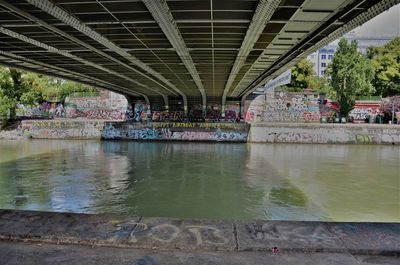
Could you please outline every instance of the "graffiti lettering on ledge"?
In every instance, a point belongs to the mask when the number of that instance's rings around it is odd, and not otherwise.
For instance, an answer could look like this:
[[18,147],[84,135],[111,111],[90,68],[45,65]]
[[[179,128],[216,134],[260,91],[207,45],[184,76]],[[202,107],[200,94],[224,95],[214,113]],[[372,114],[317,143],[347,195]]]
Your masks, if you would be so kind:
[[110,123],[106,123],[102,135],[103,139],[121,139],[144,140],[178,140],[201,141],[226,141],[243,142],[247,141],[247,137],[248,133],[246,131],[232,130],[223,130],[218,128],[213,130],[191,129],[173,128],[131,128],[128,126],[125,128],[116,128]]
[[226,238],[221,230],[213,226],[207,225],[189,225],[181,227],[168,223],[159,224],[154,226],[144,223],[137,223],[136,226],[137,228],[133,231],[131,233],[129,237],[129,243],[140,243],[142,239],[146,239],[146,238],[162,243],[171,243],[175,241],[179,241],[179,238],[184,237],[189,237],[194,239],[194,244],[198,246],[203,245],[224,245],[229,243],[229,239]]

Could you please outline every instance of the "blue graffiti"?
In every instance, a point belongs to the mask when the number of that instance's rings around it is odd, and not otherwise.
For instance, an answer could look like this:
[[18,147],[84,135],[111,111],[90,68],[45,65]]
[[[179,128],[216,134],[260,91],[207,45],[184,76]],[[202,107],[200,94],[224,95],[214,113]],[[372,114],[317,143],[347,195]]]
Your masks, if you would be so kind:
[[116,139],[121,138],[121,134],[120,130],[116,129],[111,123],[105,123],[104,128],[102,132],[102,138],[105,139]]
[[240,132],[236,131],[222,131],[219,129],[215,132],[214,137],[215,139],[219,141],[246,141],[247,139],[247,133]]

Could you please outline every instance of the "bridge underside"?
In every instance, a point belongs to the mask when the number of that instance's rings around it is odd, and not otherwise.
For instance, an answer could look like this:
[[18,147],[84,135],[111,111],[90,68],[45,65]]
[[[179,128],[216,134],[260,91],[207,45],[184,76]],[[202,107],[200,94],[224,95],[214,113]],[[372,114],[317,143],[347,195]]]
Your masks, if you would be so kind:
[[166,99],[181,99],[184,103],[205,105],[212,102],[224,103],[227,98],[238,100],[288,68],[307,55],[394,5],[400,0],[258,0],[104,0],[0,0],[0,63],[90,84],[131,96]]

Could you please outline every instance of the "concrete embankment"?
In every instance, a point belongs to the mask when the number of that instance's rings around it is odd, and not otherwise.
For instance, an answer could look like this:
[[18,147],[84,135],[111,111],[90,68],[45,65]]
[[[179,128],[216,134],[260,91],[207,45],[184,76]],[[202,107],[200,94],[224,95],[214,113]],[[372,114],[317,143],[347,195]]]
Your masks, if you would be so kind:
[[[61,247],[55,245],[65,245],[62,249],[76,249],[71,253],[80,253],[84,258],[86,246],[97,246],[106,248],[97,252],[108,260],[121,260],[123,255],[131,256],[134,260],[127,264],[326,264],[327,258],[338,262],[328,264],[364,264],[361,257],[368,257],[370,261],[391,261],[387,263],[373,263],[377,264],[397,264],[400,251],[400,223],[347,223],[313,222],[263,221],[231,221],[175,219],[139,217],[126,218],[107,215],[97,215],[6,210],[0,210],[0,257],[3,261],[17,254],[32,251],[36,253],[36,258],[42,252],[45,257],[61,255],[54,250]],[[74,254],[63,254],[63,261],[68,256],[69,260],[80,259]],[[39,250],[33,244],[41,244],[43,249]],[[199,262],[195,257],[203,259],[203,263]],[[136,261],[144,260],[144,263],[134,263]],[[20,260],[19,264],[29,264]],[[122,250],[109,250],[116,247]],[[96,264],[113,264],[100,262]]]
[[397,145],[400,144],[400,125],[364,124],[327,124],[283,123],[252,123],[249,135],[248,142],[281,143],[308,143],[331,144],[393,144]]
[[246,142],[250,125],[243,123],[199,123],[177,122],[152,122],[146,123],[124,122],[106,122],[102,134],[102,138],[108,140],[114,139],[125,140],[156,140],[167,141],[171,140],[178,141],[200,141],[223,142]]
[[300,143],[341,144],[400,144],[400,125],[360,124],[316,124],[294,123],[254,123],[250,124],[240,123],[198,123],[176,122],[150,122],[146,123],[130,122],[116,122],[92,120],[63,120],[31,120],[23,121],[21,134],[32,138],[45,139],[98,139],[113,140],[180,141],[199,141],[222,142],[253,142],[276,143]]
[[20,140],[24,139],[24,138],[21,131],[17,130],[0,130],[0,139],[15,140]]
[[54,120],[26,120],[22,121],[21,126],[21,130],[23,135],[30,138],[43,139],[100,139],[101,135],[104,125],[104,121],[96,120],[81,120],[58,119]]

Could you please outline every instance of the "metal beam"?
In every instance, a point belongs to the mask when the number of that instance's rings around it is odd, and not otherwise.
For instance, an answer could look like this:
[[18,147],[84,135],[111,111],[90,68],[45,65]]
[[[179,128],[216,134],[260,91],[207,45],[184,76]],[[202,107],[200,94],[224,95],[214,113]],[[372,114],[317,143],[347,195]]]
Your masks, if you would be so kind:
[[51,53],[56,53],[61,55],[72,59],[89,66],[96,68],[100,70],[114,75],[119,77],[150,90],[151,90],[161,95],[164,95],[157,90],[147,87],[136,81],[119,73],[99,65],[74,55],[66,51],[60,50],[56,48],[35,40],[23,35],[0,26],[0,32],[9,36],[20,40],[24,42],[29,43],[33,45],[41,48]]
[[168,111],[169,109],[169,105],[168,96],[164,95],[163,97],[164,103],[164,107],[165,109],[163,110]]
[[268,22],[281,1],[279,0],[260,0],[254,14],[238,53],[232,68],[225,86],[222,98],[222,107],[224,110],[227,95],[238,73],[243,66],[255,43],[256,43]]
[[[87,43],[86,43],[75,37],[61,30],[30,14],[8,3],[3,0],[0,0],[0,5],[16,13],[20,16],[22,16],[30,20],[47,29],[60,35],[61,36],[66,38],[88,49],[89,50],[94,52],[130,70],[143,75],[143,73],[134,68],[127,64],[109,55]],[[144,76],[167,90],[175,95],[177,95],[163,84],[157,80],[146,75]]]
[[154,76],[174,90],[183,97],[184,102],[188,102],[186,96],[182,91],[177,88],[168,80],[163,76],[147,65],[111,41],[100,34],[93,30],[78,19],[63,9],[57,6],[51,2],[47,0],[27,0],[27,2],[46,12],[56,18],[96,41],[116,53],[128,60],[132,63],[145,71],[146,72],[140,73],[144,76],[148,77],[146,73],[148,73]]
[[108,89],[120,93],[125,91],[125,93],[130,93],[131,95],[138,96],[143,94],[136,92],[130,92],[130,89],[123,87],[95,77],[84,75],[84,74],[65,69],[35,60],[19,55],[12,53],[0,50],[0,56],[7,57],[7,58],[21,62],[30,64],[34,66],[39,66],[47,69],[40,72],[52,71],[48,75],[59,75],[59,73],[63,73],[62,78],[69,79],[75,81],[79,80],[79,82],[84,83],[92,82],[89,85],[95,84],[100,87]]
[[165,0],[153,1],[155,0],[142,0],[166,36],[192,77],[202,96],[202,101],[203,105],[206,105],[206,94],[200,77],[186,45],[176,23],[168,6]]

